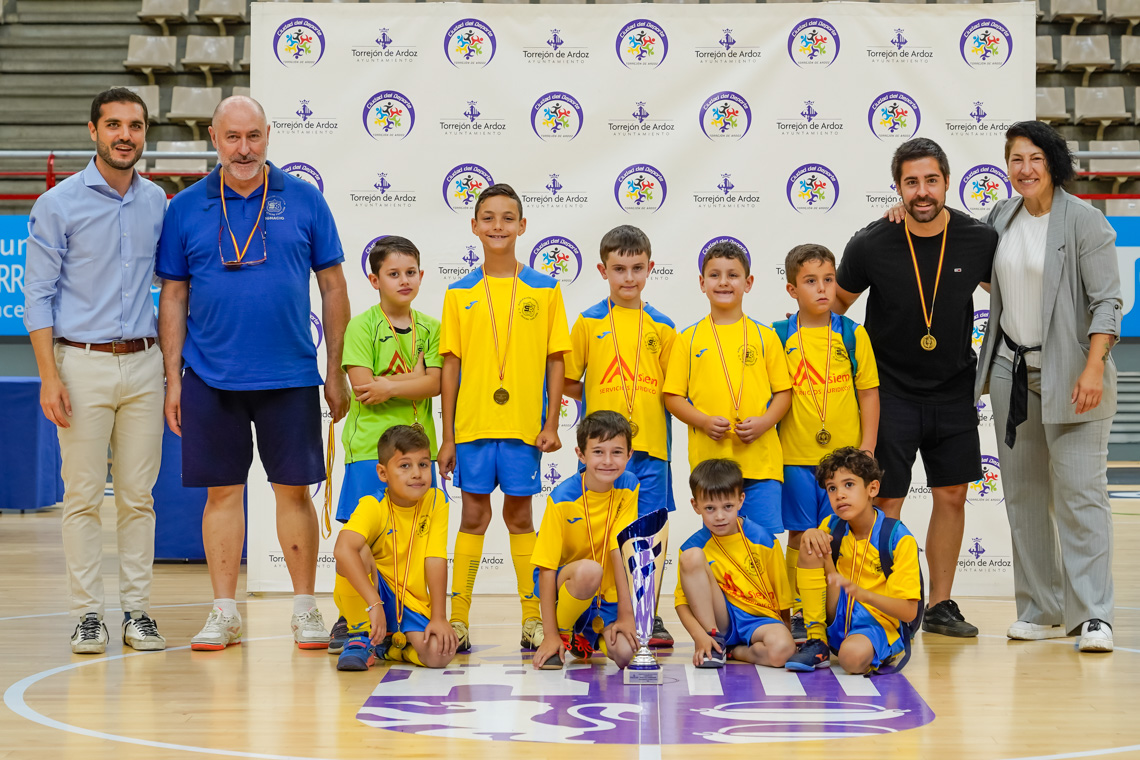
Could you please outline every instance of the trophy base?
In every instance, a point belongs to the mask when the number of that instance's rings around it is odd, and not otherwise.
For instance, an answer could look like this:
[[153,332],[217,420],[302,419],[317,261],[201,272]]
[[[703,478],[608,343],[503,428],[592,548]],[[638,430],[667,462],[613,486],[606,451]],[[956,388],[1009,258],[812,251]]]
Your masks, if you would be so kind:
[[623,680],[625,685],[662,685],[664,682],[664,671],[660,666],[650,669],[641,669],[630,666],[624,669],[623,674]]

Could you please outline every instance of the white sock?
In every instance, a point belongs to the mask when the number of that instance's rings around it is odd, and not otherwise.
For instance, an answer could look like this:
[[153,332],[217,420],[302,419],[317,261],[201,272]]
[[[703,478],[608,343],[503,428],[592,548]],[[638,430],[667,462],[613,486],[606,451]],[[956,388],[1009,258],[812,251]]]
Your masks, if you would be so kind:
[[238,615],[235,599],[214,599],[214,607],[220,609],[225,617],[234,617]]
[[293,614],[297,615],[301,615],[316,607],[316,600],[315,595],[302,595],[298,594],[293,596]]

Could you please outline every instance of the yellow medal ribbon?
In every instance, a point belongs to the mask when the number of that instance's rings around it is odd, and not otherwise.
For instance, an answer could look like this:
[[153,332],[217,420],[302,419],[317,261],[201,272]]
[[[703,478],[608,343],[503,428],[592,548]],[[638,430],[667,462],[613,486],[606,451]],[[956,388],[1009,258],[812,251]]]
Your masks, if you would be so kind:
[[830,314],[827,328],[827,355],[823,380],[823,397],[822,404],[817,401],[815,387],[811,377],[812,369],[805,351],[802,338],[803,330],[802,324],[797,331],[797,341],[809,386],[812,401],[821,420],[821,429],[815,438],[819,446],[825,446],[831,441],[831,435],[826,429],[826,422],[832,349],[832,331],[830,325]]
[[741,317],[744,329],[743,346],[741,361],[741,374],[739,390],[733,391],[730,374],[716,327],[710,314],[708,319],[716,345],[736,415],[735,422],[740,423],[739,410],[741,405],[748,348],[748,339],[747,335],[748,317]]
[[236,256],[236,264],[241,263],[256,232],[258,230],[268,195],[268,166],[263,168],[263,198],[257,219],[243,248],[239,251],[237,242],[229,221],[226,205],[224,171],[219,170],[221,204],[227,229],[231,237]]
[[[402,631],[402,621],[404,610],[404,599],[410,574],[411,561],[414,553],[413,548],[420,510],[422,500],[416,504],[411,525],[403,584],[401,585],[398,570],[398,550],[397,531],[392,528],[392,563],[395,586],[396,628],[392,635],[394,648],[401,649],[408,642]],[[389,494],[385,493],[385,498],[389,506],[390,524],[395,526],[395,505],[391,500]],[[437,496],[433,488],[433,509]]]
[[916,255],[907,220],[904,217],[904,228],[915,272],[927,333],[920,341],[920,345],[924,350],[931,351],[936,347],[937,341],[931,334],[931,329],[933,313],[942,271],[947,238],[948,238],[949,212],[944,209],[943,213],[945,220],[935,284],[929,311],[927,309],[923,287]]
[[[382,304],[379,308],[387,324],[395,345],[395,352],[404,368],[405,372],[411,373],[413,369],[413,365],[402,352],[400,345],[399,335],[394,327],[390,317],[385,313]],[[411,335],[413,352],[417,345],[417,330],[414,312],[411,315]],[[418,406],[416,400],[410,400],[413,412],[414,427],[422,431],[423,427],[418,420]]]
[[323,519],[322,534],[324,538],[331,538],[332,532],[332,524],[331,526],[333,469],[335,457],[335,421],[330,420],[329,424],[326,454],[326,469],[325,490],[323,510]]
[[[864,550],[862,558],[856,562],[856,557],[853,555],[853,581],[857,587],[861,580],[863,565],[868,554],[871,540],[871,534],[869,533],[864,546]],[[850,631],[851,619],[855,602],[854,595],[849,593],[846,609],[845,622],[845,634]],[[858,540],[849,526],[855,547],[855,553],[857,556]],[[836,571],[838,574],[838,567]]]
[[617,358],[619,375],[624,399],[628,412],[628,418],[633,436],[637,436],[638,428],[634,420],[635,399],[638,388],[639,369],[640,357],[642,346],[644,318],[644,304],[639,301],[639,313],[637,347],[633,372],[632,392],[627,392],[624,369],[625,365],[622,360],[613,312],[614,304],[612,299],[607,299],[609,304],[608,313],[615,354]]
[[[758,562],[749,545],[743,530],[743,520],[739,517],[737,518],[739,534],[756,571],[754,577],[758,591],[762,592],[763,588],[764,571]],[[714,541],[721,552],[741,573],[745,577],[752,575],[736,561],[734,557],[728,552],[715,534],[711,534]],[[773,608],[765,599],[761,599],[761,606],[776,613],[779,618],[779,611]]]
[[[591,557],[592,560],[602,565],[603,575],[605,570],[605,544],[611,531],[611,521],[614,498],[614,488],[610,488],[603,539],[600,561],[595,550],[595,543],[593,538],[592,523],[589,510],[588,497],[589,492],[586,486],[583,473],[581,477],[582,493],[582,498]],[[595,606],[600,609],[600,600],[595,598]]]
[[499,388],[493,395],[493,400],[500,405],[507,403],[509,399],[509,393],[503,386],[505,374],[506,356],[512,331],[518,276],[521,266],[516,263],[516,267],[512,282],[511,303],[508,319],[507,333],[502,352],[500,352],[497,327],[485,263],[482,268],[483,280],[488,306],[495,348],[500,384]]

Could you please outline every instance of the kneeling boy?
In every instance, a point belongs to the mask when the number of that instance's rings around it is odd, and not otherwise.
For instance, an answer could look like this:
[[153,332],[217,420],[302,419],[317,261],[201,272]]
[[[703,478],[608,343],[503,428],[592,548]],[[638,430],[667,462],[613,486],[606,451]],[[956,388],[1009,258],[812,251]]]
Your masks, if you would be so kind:
[[[336,572],[334,598],[340,614],[347,622],[350,637],[338,659],[337,670],[367,670],[377,657],[435,668],[445,667],[455,655],[459,641],[446,616],[448,506],[444,492],[431,486],[432,470],[429,441],[423,432],[405,424],[385,430],[378,443],[378,476],[388,487],[382,498],[363,496],[339,535],[335,546]],[[369,562],[362,553],[366,547],[373,557]]]
[[691,504],[705,525],[681,546],[679,581],[674,600],[681,621],[695,643],[694,665],[705,668],[722,668],[729,650],[735,660],[781,668],[796,649],[787,624],[789,611],[793,601],[779,541],[762,526],[738,515],[744,500],[744,480],[740,466],[730,459],[712,459],[699,463],[690,475]]
[[[822,459],[815,476],[828,495],[835,515],[826,517],[818,529],[805,531],[801,541],[798,578],[808,639],[786,665],[789,670],[805,671],[829,666],[829,653],[837,653],[840,665],[849,673],[862,674],[891,663],[905,649],[907,632],[899,621],[913,621],[918,612],[922,591],[917,542],[902,522],[887,518],[873,503],[883,473],[872,456],[853,447],[843,447]],[[832,556],[834,541],[840,536],[838,557]]]
[[638,479],[625,470],[631,454],[632,429],[624,416],[609,410],[589,414],[578,426],[576,455],[585,467],[578,478],[567,478],[550,493],[532,559],[535,566],[535,593],[539,598],[544,631],[558,630],[559,637],[547,636],[537,648],[533,660],[536,669],[561,669],[564,649],[577,658],[589,658],[597,646],[600,632],[607,656],[624,669],[638,648],[630,591],[617,540],[618,534],[638,517]]

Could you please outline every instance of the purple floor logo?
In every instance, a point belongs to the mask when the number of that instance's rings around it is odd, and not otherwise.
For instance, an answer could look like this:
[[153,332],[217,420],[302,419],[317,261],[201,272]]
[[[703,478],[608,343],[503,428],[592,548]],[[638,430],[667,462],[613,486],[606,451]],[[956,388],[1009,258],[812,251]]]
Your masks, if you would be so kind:
[[1004,494],[1001,483],[1000,474],[1000,463],[998,457],[987,455],[981,456],[983,476],[968,485],[967,502],[972,505],[984,504],[989,505],[997,505],[1004,502]]
[[486,169],[477,164],[471,163],[465,163],[455,167],[446,174],[443,184],[443,192],[444,200],[453,211],[463,210],[473,214],[476,201],[480,193],[488,187],[494,184],[493,178]]
[[572,96],[565,92],[556,91],[543,94],[532,107],[531,119],[532,129],[541,140],[572,140],[580,133],[584,120],[584,113],[581,104]]
[[873,134],[881,140],[885,138],[910,139],[917,133],[921,120],[921,113],[917,102],[903,91],[888,91],[875,98],[868,111],[868,124]]
[[457,22],[450,27],[445,35],[444,44],[445,53],[453,66],[484,66],[490,63],[495,54],[497,46],[495,34],[488,25],[478,19],[468,18]]
[[624,169],[617,177],[614,188],[615,198],[621,208],[627,212],[654,212],[661,208],[666,198],[667,188],[665,177],[658,169],[648,164],[635,164]]
[[572,284],[580,275],[582,267],[582,257],[579,249],[574,242],[564,236],[550,236],[539,241],[532,250],[528,264],[538,271],[548,275],[567,286]]
[[367,100],[363,110],[362,118],[365,129],[374,139],[391,138],[402,139],[412,132],[415,122],[415,112],[412,102],[401,93],[393,90],[384,90],[373,95]]
[[789,57],[798,67],[815,66],[829,67],[837,59],[840,49],[840,38],[837,29],[822,18],[809,18],[796,25],[789,35],[787,45]]
[[654,21],[647,19],[636,19],[623,26],[616,38],[616,54],[625,67],[657,67],[665,60],[669,47],[668,38],[663,28]]
[[283,165],[282,171],[315,187],[323,194],[324,190],[324,183],[321,175],[316,168],[307,163],[299,162],[294,162]]
[[748,102],[740,95],[731,91],[722,91],[710,96],[701,106],[699,117],[702,130],[710,140],[738,140],[744,137],[751,125],[752,113]]
[[821,164],[809,163],[801,166],[794,170],[787,181],[786,194],[790,204],[799,212],[826,212],[835,207],[839,196],[839,185],[836,175],[827,167]]
[[721,670],[700,670],[688,665],[665,664],[665,685],[654,688],[624,686],[620,672],[575,663],[560,671],[538,671],[526,664],[458,666],[437,670],[392,664],[356,716],[367,726],[424,736],[491,741],[624,745],[743,744],[846,738],[889,734],[930,724],[935,715],[901,673],[869,679],[826,669],[804,674],[762,667],[731,665]]
[[714,245],[727,242],[738,246],[744,253],[746,258],[751,266],[752,261],[749,249],[740,239],[730,236],[717,236],[707,242],[701,249],[699,253],[697,262],[698,268],[698,273],[703,273],[703,267],[706,254]]
[[964,207],[972,213],[987,213],[998,201],[1010,198],[1012,194],[1012,188],[1005,171],[995,165],[983,164],[969,169],[965,174],[960,184],[960,198]]
[[306,68],[316,65],[323,55],[325,48],[325,39],[322,29],[314,22],[305,18],[299,17],[288,20],[279,26],[274,35],[274,50],[277,60],[288,67]]
[[1007,27],[994,19],[980,19],[968,25],[960,37],[960,51],[963,59],[971,68],[1002,68],[1012,55],[1013,45],[1012,35]]

